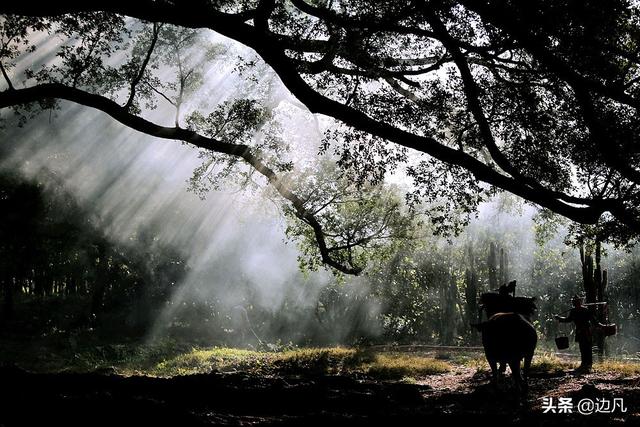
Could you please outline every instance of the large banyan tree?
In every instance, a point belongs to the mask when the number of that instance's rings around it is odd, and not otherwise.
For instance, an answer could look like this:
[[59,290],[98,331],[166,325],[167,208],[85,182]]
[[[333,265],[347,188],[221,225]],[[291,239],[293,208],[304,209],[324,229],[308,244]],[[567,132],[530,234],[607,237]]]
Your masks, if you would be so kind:
[[[290,180],[281,178],[291,171],[283,138],[255,138],[255,129],[265,122],[267,114],[251,99],[238,99],[181,117],[180,106],[202,76],[179,49],[197,42],[198,31],[211,30],[252,49],[309,111],[335,119],[322,144],[335,150],[343,171],[355,184],[377,183],[387,171],[403,166],[414,182],[408,199],[428,206],[433,222],[444,229],[456,225],[451,216],[472,213],[480,202],[497,191],[508,191],[540,207],[581,224],[598,224],[599,238],[628,243],[640,233],[640,167],[638,110],[640,106],[640,9],[636,0],[433,0],[429,1],[293,0],[135,0],[98,0],[87,2],[60,0],[35,7],[31,2],[3,2],[0,53],[3,89],[0,93],[0,108],[13,107],[21,113],[62,99],[103,111],[125,126],[156,137],[187,142],[211,153],[211,158],[230,167],[241,160],[265,177],[287,202],[290,210],[306,227],[322,262],[346,273],[358,273],[362,267],[352,253],[394,233],[395,205],[382,209],[376,220],[339,225],[335,215],[322,214],[330,202],[299,194]],[[49,62],[35,61],[23,70],[29,55],[36,55],[40,34],[66,37]],[[162,101],[176,108],[175,122],[161,126],[144,113]],[[157,72],[164,65],[178,68],[176,80],[166,81]],[[360,204],[361,216],[372,206]]]

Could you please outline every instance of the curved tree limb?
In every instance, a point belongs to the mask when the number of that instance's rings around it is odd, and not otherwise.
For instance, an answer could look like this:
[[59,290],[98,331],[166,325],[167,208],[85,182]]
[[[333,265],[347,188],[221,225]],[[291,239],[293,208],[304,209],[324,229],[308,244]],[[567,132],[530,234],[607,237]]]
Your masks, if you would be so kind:
[[[564,79],[574,91],[579,102],[582,106],[585,118],[592,129],[598,126],[593,114],[594,107],[590,98],[589,93],[601,95],[633,108],[636,112],[640,112],[640,99],[627,93],[623,85],[611,85],[582,74],[563,59],[547,48],[548,42],[515,16],[500,12],[502,8],[494,8],[492,0],[476,1],[463,0],[462,3],[469,9],[479,14],[483,19],[507,32],[545,66],[556,73]],[[616,148],[608,146],[605,138],[599,138],[598,142],[600,150],[607,165],[621,173],[624,177],[636,183],[640,183],[640,170],[633,168],[616,154]]]
[[[580,197],[525,182],[517,177],[505,175],[469,154],[442,144],[432,137],[411,133],[387,123],[376,120],[360,111],[326,97],[314,90],[300,74],[294,62],[286,54],[287,44],[282,35],[270,32],[268,28],[260,28],[246,23],[249,12],[227,13],[216,10],[206,2],[196,0],[181,2],[179,6],[173,2],[145,0],[135,2],[120,0],[98,0],[89,5],[84,5],[68,0],[60,0],[35,10],[24,4],[13,2],[0,5],[0,12],[44,16],[83,11],[98,10],[122,14],[143,20],[164,22],[192,28],[208,28],[252,48],[274,69],[288,89],[313,112],[328,115],[345,123],[354,128],[389,141],[427,154],[443,162],[460,167],[470,172],[479,180],[507,191],[580,223],[595,224],[603,213],[609,212],[632,229],[640,232],[640,220],[634,219],[631,211],[624,209],[624,201],[617,199],[604,199]],[[554,61],[544,53],[538,55],[557,68],[561,77],[567,79],[576,79],[580,83],[605,95],[630,105],[636,104],[637,100],[600,83],[595,83]],[[482,6],[475,7],[464,1],[470,10],[479,10]],[[394,28],[381,28],[381,30],[393,32]],[[432,32],[420,36],[433,37]],[[537,54],[534,46],[532,53]],[[531,47],[523,44],[526,49]]]
[[0,92],[0,109],[50,99],[57,99],[69,101],[102,111],[125,126],[150,136],[165,139],[184,141],[194,146],[215,152],[241,158],[255,170],[265,177],[281,196],[291,203],[298,218],[310,226],[313,230],[323,263],[328,265],[343,273],[356,275],[363,271],[361,267],[343,264],[333,258],[327,246],[322,226],[312,212],[306,209],[304,201],[300,198],[280,179],[278,175],[253,152],[250,146],[223,142],[218,140],[201,135],[191,130],[178,127],[169,127],[161,126],[129,112],[127,108],[103,96],[92,94],[76,88],[56,83],[49,83],[22,89],[12,89]]

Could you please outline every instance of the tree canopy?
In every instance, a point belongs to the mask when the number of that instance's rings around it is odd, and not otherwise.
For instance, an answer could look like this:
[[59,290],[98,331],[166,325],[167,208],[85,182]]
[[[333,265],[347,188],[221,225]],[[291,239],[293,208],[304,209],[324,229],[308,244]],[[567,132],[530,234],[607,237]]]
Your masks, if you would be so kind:
[[[240,159],[268,180],[312,234],[322,262],[346,273],[359,273],[362,267],[353,259],[351,250],[393,232],[396,223],[379,214],[379,224],[350,233],[334,223],[336,215],[323,215],[315,208],[325,206],[321,199],[302,197],[287,176],[293,166],[286,154],[286,140],[269,130],[270,110],[246,97],[211,107],[209,111],[192,111],[182,120],[180,106],[204,78],[198,64],[220,51],[197,31],[209,29],[251,48],[277,75],[289,91],[312,112],[335,118],[335,125],[326,133],[323,149],[334,149],[344,174],[358,185],[377,184],[387,172],[402,166],[414,181],[408,200],[426,205],[432,221],[443,229],[453,228],[495,191],[506,191],[580,224],[597,225],[598,239],[626,244],[640,234],[640,159],[638,148],[640,93],[640,48],[639,5],[633,0],[591,1],[446,0],[393,2],[284,0],[96,1],[84,4],[63,0],[33,8],[29,3],[9,2],[2,4],[0,62],[5,88],[0,94],[0,107],[51,106],[50,100],[66,100],[101,110],[126,126],[153,136],[187,142],[212,154],[211,163],[231,167]],[[36,62],[20,76],[15,64],[35,52],[34,34],[59,34],[68,40],[55,51],[56,60],[44,65]],[[161,101],[176,107],[173,125],[161,126],[143,114]],[[171,69],[171,78],[157,72],[162,66]],[[365,202],[351,209],[362,212]]]

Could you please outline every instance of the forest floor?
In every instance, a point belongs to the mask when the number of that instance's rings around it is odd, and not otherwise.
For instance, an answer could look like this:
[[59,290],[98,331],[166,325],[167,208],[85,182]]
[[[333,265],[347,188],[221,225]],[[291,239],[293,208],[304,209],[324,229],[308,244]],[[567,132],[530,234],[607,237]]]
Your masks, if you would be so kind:
[[[3,345],[0,359],[0,426],[35,425],[198,425],[368,425],[381,422],[397,425],[455,422],[504,423],[519,425],[597,425],[640,424],[640,363],[609,360],[595,365],[592,374],[580,375],[574,372],[575,362],[547,353],[536,354],[527,396],[520,396],[514,388],[509,373],[501,379],[497,390],[491,385],[487,364],[477,352],[442,351],[438,350],[404,352],[339,348],[297,349],[269,352],[222,348],[182,348],[178,351],[152,347],[106,346],[90,354],[76,351],[73,357],[48,349],[46,354],[24,354],[18,359],[20,350]],[[571,413],[545,413],[545,401],[557,405],[560,398],[571,399]],[[589,416],[578,413],[578,403],[584,399],[598,404]],[[612,402],[621,398],[626,412],[619,407],[606,411],[606,401]]]

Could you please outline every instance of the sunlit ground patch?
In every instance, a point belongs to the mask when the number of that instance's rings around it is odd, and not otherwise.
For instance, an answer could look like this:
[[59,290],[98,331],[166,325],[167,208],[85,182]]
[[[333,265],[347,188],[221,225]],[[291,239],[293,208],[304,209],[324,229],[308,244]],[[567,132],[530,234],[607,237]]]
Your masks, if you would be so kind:
[[[565,373],[574,371],[580,364],[579,359],[569,359],[557,356],[554,352],[543,351],[535,354],[532,362],[531,371],[532,376],[548,376],[561,375]],[[640,375],[640,363],[630,360],[606,359],[600,362],[596,360],[593,365],[592,372],[597,373],[605,373],[620,376],[629,376]],[[473,356],[466,356],[457,358],[452,361],[455,365],[461,365],[465,367],[473,368],[479,371],[489,371],[489,366],[484,355],[477,355]]]
[[452,368],[449,363],[429,357],[390,353],[380,354],[348,348],[334,347],[332,348],[310,348],[272,352],[263,352],[225,348],[195,349],[191,352],[179,355],[162,362],[148,372],[153,375],[162,376],[184,375],[220,371],[224,372],[237,371],[263,375],[276,375],[280,374],[297,375],[345,375],[404,381],[408,382],[417,377],[448,372]]
[[[443,357],[437,352],[409,352],[335,347],[282,349],[278,351],[261,351],[224,347],[195,347],[187,344],[166,340],[154,344],[80,345],[73,351],[66,346],[41,343],[32,345],[8,345],[13,350],[0,354],[0,364],[11,364],[34,372],[82,372],[101,371],[123,375],[144,375],[167,377],[215,372],[240,372],[250,375],[263,376],[342,375],[365,379],[400,381],[408,383],[421,382],[421,378],[442,374],[488,374],[489,367],[483,354],[478,352],[453,354]],[[531,371],[532,377],[551,377],[562,376],[578,367],[579,359],[560,357],[553,352],[542,351],[535,354]],[[609,359],[599,363],[596,358],[592,373],[597,374],[608,374],[614,377],[631,377],[640,375],[640,363],[634,361]]]

